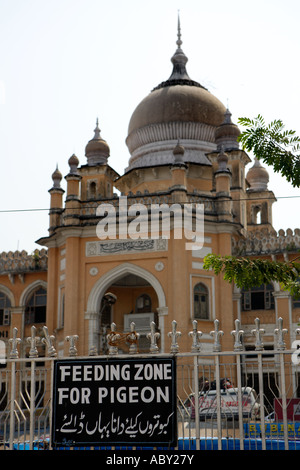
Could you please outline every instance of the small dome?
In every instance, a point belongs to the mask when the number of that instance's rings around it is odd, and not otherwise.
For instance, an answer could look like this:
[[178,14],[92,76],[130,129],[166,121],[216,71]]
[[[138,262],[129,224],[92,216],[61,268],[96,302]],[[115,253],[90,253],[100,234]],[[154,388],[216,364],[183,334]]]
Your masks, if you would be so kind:
[[246,178],[250,185],[250,190],[253,191],[267,191],[268,189],[269,175],[267,171],[261,164],[258,159],[255,158],[254,164],[249,170],[247,174]]
[[106,141],[102,139],[100,134],[100,130],[98,126],[98,119],[97,119],[94,137],[90,140],[86,146],[85,150],[85,154],[87,158],[89,166],[92,166],[102,164],[106,164],[108,158],[110,154],[110,149]]
[[62,179],[62,175],[60,171],[59,172],[58,167],[57,165],[56,169],[52,175],[53,184],[53,188],[60,188],[60,183]]
[[218,165],[218,169],[216,173],[221,172],[225,172],[230,173],[229,169],[227,167],[228,160],[228,156],[224,149],[224,147],[221,147],[221,149],[217,159]]
[[215,133],[215,139],[217,146],[217,150],[221,150],[222,147],[224,147],[224,150],[238,149],[239,147],[238,138],[240,134],[240,130],[236,124],[232,123],[230,111],[227,109],[224,116],[224,120],[221,125],[218,126]]
[[180,144],[179,140],[176,146],[173,151],[173,152],[174,157],[176,155],[184,155],[184,147],[181,145]]
[[70,173],[77,173],[77,169],[79,164],[79,160],[77,156],[74,154],[69,158],[68,163],[70,167]]
[[174,162],[176,164],[183,164],[183,158],[185,151],[184,147],[181,145],[179,141],[178,142],[174,149],[173,148]]

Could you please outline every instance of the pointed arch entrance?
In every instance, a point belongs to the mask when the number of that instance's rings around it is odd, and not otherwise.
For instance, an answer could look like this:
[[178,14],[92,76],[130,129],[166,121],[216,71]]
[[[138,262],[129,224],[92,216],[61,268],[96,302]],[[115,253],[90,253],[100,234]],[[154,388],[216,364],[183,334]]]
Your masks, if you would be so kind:
[[[131,306],[131,311],[128,304],[124,309],[123,316],[136,312],[139,316],[143,312],[149,311],[149,300],[153,311],[153,306],[160,316],[160,314],[167,315],[166,299],[164,291],[160,283],[152,273],[132,263],[123,263],[104,274],[95,284],[92,289],[88,298],[86,317],[89,321],[89,349],[96,347],[98,350],[101,321],[100,314],[103,306],[102,301],[105,294],[111,290],[116,294],[118,289],[127,289],[127,293],[132,292],[135,288],[136,298],[132,295]],[[151,291],[156,298],[151,303]],[[159,325],[163,329],[163,322],[160,318]],[[117,300],[115,309],[120,306],[120,301],[118,305]],[[108,316],[106,311],[105,321],[107,322]],[[126,319],[122,318],[122,327]],[[120,314],[117,322],[120,322]],[[123,305],[126,305],[123,299]],[[113,321],[117,320],[114,317]]]

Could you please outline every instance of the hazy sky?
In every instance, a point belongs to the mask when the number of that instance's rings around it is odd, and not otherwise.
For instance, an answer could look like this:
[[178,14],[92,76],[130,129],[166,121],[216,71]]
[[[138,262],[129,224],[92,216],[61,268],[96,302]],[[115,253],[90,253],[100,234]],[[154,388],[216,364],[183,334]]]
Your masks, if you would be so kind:
[[[92,137],[97,116],[103,138],[109,143],[111,154],[108,164],[121,174],[128,163],[129,155],[125,142],[129,120],[136,106],[157,85],[169,77],[172,69],[170,59],[176,49],[177,11],[180,10],[183,49],[189,60],[187,66],[190,77],[205,86],[226,105],[231,109],[233,122],[243,116],[254,117],[260,112],[268,122],[280,118],[300,135],[299,111],[300,107],[299,80],[300,59],[299,48],[300,44],[299,31],[300,4],[298,0],[279,1],[275,0],[212,0],[208,1],[196,0],[109,0],[0,0],[0,147],[1,169],[0,202],[0,252],[21,249],[31,252],[38,247],[34,241],[48,233],[49,190],[52,186],[51,176],[57,165],[64,176],[69,172],[68,159],[74,152],[82,164],[86,163],[85,146]],[[276,229],[300,228],[300,192],[270,170],[269,189],[273,190],[278,200],[273,207],[273,221]],[[66,187],[64,179],[61,186]]]

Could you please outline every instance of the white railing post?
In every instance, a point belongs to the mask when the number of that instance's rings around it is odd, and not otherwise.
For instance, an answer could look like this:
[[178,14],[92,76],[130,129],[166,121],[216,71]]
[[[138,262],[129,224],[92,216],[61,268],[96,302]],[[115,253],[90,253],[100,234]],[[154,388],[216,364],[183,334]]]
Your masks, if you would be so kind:
[[172,331],[168,333],[168,337],[172,338],[171,339],[171,343],[170,352],[173,353],[178,353],[179,349],[179,344],[178,346],[177,338],[181,336],[181,332],[177,331],[177,323],[174,319],[172,322]]
[[10,356],[8,356],[12,359],[11,366],[11,384],[10,407],[10,422],[9,445],[9,449],[12,450],[13,448],[14,437],[15,417],[15,410],[16,388],[16,361],[19,356],[17,346],[21,343],[21,339],[16,336],[18,331],[16,327],[13,330],[13,337],[9,341],[11,347]]
[[194,357],[194,394],[195,398],[194,402],[195,406],[195,417],[196,439],[196,450],[200,450],[200,425],[199,404],[199,379],[198,374],[199,376],[198,367],[198,357],[196,354]]
[[222,450],[222,433],[221,410],[221,401],[220,378],[220,359],[218,354],[221,350],[221,344],[219,338],[225,333],[219,329],[219,320],[216,319],[214,322],[215,330],[211,331],[210,334],[214,339],[213,350],[215,353],[215,371],[216,389],[217,411],[217,418],[218,440],[218,450]]
[[41,342],[41,338],[36,336],[36,327],[32,325],[31,330],[31,337],[27,337],[27,341],[30,345],[29,357],[31,360],[31,364],[30,387],[30,426],[29,443],[29,447],[31,451],[33,449],[35,417],[35,384],[36,380],[35,373],[35,360],[38,356],[37,344]]
[[252,330],[252,334],[256,337],[255,349],[258,355],[258,368],[259,390],[259,394],[258,392],[259,398],[260,408],[261,430],[262,446],[262,450],[266,450],[266,444],[265,421],[264,397],[263,375],[263,371],[262,354],[264,347],[262,340],[262,336],[265,332],[265,330],[260,328],[260,320],[256,317],[255,322],[256,328]]
[[231,332],[234,337],[235,337],[234,350],[236,353],[237,382],[238,394],[238,405],[239,423],[240,445],[240,450],[244,450],[244,440],[243,417],[243,395],[242,391],[241,368],[241,351],[243,351],[243,345],[241,340],[244,334],[244,331],[240,329],[240,321],[235,319],[235,325],[236,329]]
[[279,352],[280,376],[280,391],[282,402],[282,412],[283,422],[284,438],[285,448],[287,451],[289,447],[288,438],[288,434],[287,411],[287,403],[286,388],[285,377],[284,360],[284,356],[283,352],[285,349],[284,335],[288,333],[288,330],[283,328],[283,321],[281,317],[278,320],[278,328],[274,329],[274,333],[277,338],[276,348]]

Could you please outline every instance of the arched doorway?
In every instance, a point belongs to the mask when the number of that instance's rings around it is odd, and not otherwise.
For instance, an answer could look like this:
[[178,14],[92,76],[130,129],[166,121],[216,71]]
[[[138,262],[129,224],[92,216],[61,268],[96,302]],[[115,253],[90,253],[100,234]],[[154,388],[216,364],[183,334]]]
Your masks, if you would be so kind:
[[[154,320],[157,326],[159,324],[158,313],[162,307],[166,310],[166,303],[164,291],[161,285],[153,274],[146,270],[140,267],[130,263],[125,263],[108,272],[98,280],[91,291],[88,299],[87,312],[87,318],[89,318],[89,348],[95,348],[105,353],[106,351],[106,333],[112,322],[116,323],[118,331],[129,332],[131,322],[135,323],[136,329],[140,334],[139,349],[144,350],[149,346],[149,342],[146,338],[146,333],[150,331],[150,322]],[[107,292],[110,292],[116,296],[117,300],[115,304],[111,306],[104,306],[103,299]],[[128,347],[124,344],[121,349],[123,352],[127,352]]]

